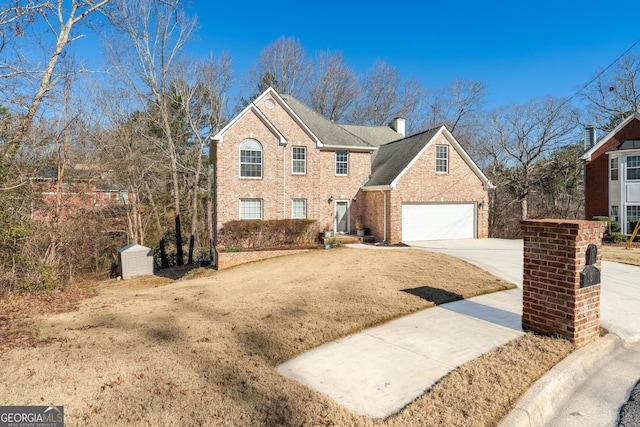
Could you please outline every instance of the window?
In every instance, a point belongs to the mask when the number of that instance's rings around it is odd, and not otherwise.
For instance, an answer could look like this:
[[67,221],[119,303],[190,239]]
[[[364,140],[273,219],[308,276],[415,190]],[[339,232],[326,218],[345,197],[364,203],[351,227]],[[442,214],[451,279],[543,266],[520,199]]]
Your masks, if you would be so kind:
[[612,205],[610,208],[610,219],[615,222],[619,221],[619,206],[617,205]]
[[448,145],[436,145],[436,172],[441,173],[448,173]]
[[240,145],[240,177],[261,178],[262,176],[262,146],[258,141],[251,139],[246,139]]
[[627,180],[640,180],[640,156],[636,155],[637,156],[627,156]]
[[304,199],[293,199],[292,202],[292,218],[299,219],[305,219],[306,217],[306,200]]
[[262,220],[262,199],[240,199],[240,220]]
[[292,156],[292,174],[306,174],[306,147],[293,147]]
[[630,205],[632,206],[627,206],[627,217],[628,225],[627,234],[631,234],[634,230],[636,221],[640,219],[640,205]]
[[610,177],[611,181],[618,181],[619,179],[619,158],[615,157],[617,158],[611,158],[610,161]]
[[336,169],[335,173],[338,175],[344,176],[348,175],[348,151],[336,151]]

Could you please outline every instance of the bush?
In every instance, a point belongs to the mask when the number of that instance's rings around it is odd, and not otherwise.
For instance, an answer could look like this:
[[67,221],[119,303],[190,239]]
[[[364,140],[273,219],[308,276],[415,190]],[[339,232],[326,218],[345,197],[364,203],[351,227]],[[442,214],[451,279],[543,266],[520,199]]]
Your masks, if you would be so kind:
[[620,233],[621,231],[621,223],[618,221],[611,221],[610,224],[610,228],[611,234],[616,233]]
[[607,216],[595,216],[591,218],[593,219],[591,220],[596,221],[604,221],[608,223],[609,225],[610,221],[610,218]]
[[628,240],[627,236],[619,232],[612,232],[609,237],[609,240],[614,243],[616,243],[627,242]]
[[232,221],[225,223],[220,231],[218,238],[218,242],[221,246],[251,249],[270,248],[287,246],[304,245],[312,244],[315,240],[317,231],[314,227],[315,221],[304,219],[287,219],[283,220],[248,220]]

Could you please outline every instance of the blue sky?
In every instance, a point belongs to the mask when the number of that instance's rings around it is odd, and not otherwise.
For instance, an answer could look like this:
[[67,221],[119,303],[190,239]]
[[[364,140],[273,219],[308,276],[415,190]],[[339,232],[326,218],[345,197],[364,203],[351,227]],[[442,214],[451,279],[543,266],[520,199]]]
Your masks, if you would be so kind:
[[[498,1],[492,2],[449,1],[431,2],[427,1],[393,2],[334,0],[317,2],[281,0],[258,2],[253,0],[216,2],[193,0],[191,12],[198,14],[200,29],[188,50],[198,54],[228,52],[234,60],[236,75],[247,73],[263,48],[281,36],[296,37],[311,57],[321,50],[342,51],[346,60],[358,73],[364,73],[377,57],[396,67],[404,78],[414,76],[428,87],[444,86],[456,78],[479,80],[489,85],[488,107],[527,102],[531,98],[549,95],[568,97],[594,77],[598,69],[606,67],[640,38],[640,31],[631,18],[627,24],[621,22],[626,17],[638,17],[640,2],[626,2],[619,7],[612,7],[610,3],[591,1],[535,1],[530,3]],[[631,51],[640,53],[640,43]]]

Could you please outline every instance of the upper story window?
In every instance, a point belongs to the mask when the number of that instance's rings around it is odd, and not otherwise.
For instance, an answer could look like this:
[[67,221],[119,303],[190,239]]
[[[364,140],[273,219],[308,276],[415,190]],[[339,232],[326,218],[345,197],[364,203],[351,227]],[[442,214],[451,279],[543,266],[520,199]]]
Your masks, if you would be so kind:
[[640,180],[640,155],[633,156],[627,156],[627,180]]
[[240,220],[262,220],[262,199],[240,199],[240,214],[239,216]]
[[306,217],[306,200],[304,199],[293,199],[292,202],[292,218],[299,219],[305,219]]
[[611,158],[610,161],[610,177],[611,181],[618,181],[619,179],[619,158],[615,157],[617,158]]
[[262,146],[258,141],[251,139],[245,139],[240,145],[240,177],[261,178],[262,176]]
[[436,145],[436,172],[441,173],[448,173],[448,145]]
[[292,152],[292,174],[306,174],[306,147],[293,147]]
[[345,176],[349,175],[348,174],[348,151],[336,151],[336,156],[335,175]]

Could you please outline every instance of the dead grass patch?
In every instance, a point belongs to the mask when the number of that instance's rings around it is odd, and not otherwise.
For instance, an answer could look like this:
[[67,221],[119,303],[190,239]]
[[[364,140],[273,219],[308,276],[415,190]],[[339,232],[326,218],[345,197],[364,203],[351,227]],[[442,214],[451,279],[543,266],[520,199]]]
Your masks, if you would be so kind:
[[[465,425],[484,425],[498,419],[529,384],[562,356],[546,348],[545,339],[527,336],[513,342],[494,356],[488,355],[454,372],[398,415],[385,420],[373,420],[350,413],[330,399],[278,374],[274,365],[305,350],[373,324],[434,305],[434,300],[471,296],[514,287],[476,267],[447,255],[412,249],[372,250],[342,248],[311,252],[247,264],[194,280],[174,282],[167,278],[146,277],[101,285],[97,297],[81,301],[77,311],[48,315],[39,323],[38,347],[4,349],[0,354],[0,374],[5,384],[0,390],[0,402],[13,405],[56,404],[65,406],[67,425],[234,425],[246,426],[355,425],[446,425],[462,411]],[[557,354],[534,371],[527,367],[545,359],[549,353]],[[493,391],[496,386],[504,389],[505,399]],[[427,290],[418,296],[402,290]],[[486,402],[495,398],[499,411]]]
[[602,259],[608,261],[616,262],[633,265],[640,266],[640,243],[634,243],[631,249],[627,249],[626,243],[618,245],[611,244],[603,245],[602,254]]

